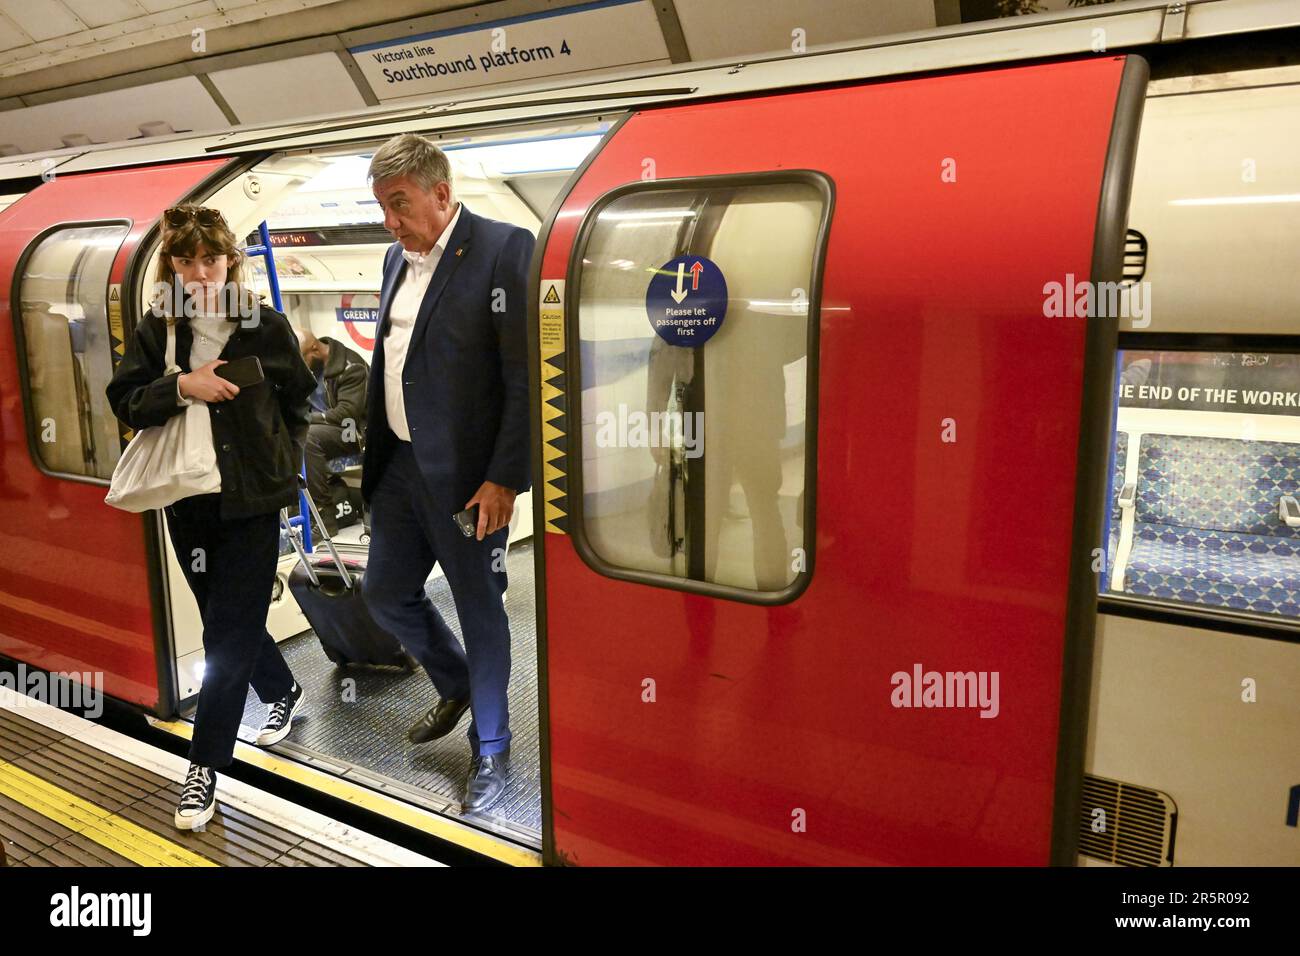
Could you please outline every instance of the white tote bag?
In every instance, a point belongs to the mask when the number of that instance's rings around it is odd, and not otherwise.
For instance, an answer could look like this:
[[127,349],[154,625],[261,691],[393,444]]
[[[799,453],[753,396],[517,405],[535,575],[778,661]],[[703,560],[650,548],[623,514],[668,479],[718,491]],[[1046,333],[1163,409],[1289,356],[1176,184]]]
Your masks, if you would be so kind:
[[[196,401],[162,425],[143,428],[132,438],[115,467],[106,503],[123,510],[136,513],[162,508],[186,497],[220,491],[220,474],[215,455],[209,410],[206,404]],[[167,321],[166,374],[180,371],[175,361],[176,336],[173,322]]]

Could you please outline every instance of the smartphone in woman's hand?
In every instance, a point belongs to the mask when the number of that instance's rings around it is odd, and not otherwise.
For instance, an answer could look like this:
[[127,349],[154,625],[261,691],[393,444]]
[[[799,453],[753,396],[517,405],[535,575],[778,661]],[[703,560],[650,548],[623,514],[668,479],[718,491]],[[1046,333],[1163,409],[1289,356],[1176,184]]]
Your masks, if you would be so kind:
[[260,383],[265,379],[258,355],[252,355],[226,362],[215,368],[214,373],[242,389]]

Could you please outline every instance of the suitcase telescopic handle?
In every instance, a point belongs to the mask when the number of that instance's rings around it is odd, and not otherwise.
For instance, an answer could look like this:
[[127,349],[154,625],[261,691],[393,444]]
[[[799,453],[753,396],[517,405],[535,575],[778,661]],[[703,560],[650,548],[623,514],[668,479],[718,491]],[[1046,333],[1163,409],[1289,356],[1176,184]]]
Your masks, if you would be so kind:
[[282,508],[280,512],[281,525],[288,534],[293,547],[301,564],[304,568],[312,585],[319,588],[320,584],[318,575],[307,559],[299,536],[294,530],[290,523],[287,508]]
[[[353,579],[341,558],[320,516],[313,499],[304,486],[305,483],[299,475],[300,488],[313,518],[340,574],[345,588],[351,590],[353,586]],[[306,570],[313,585],[319,587],[319,579],[308,560],[300,540],[291,531],[290,536],[300,561]],[[287,509],[282,509],[281,514],[285,527],[289,527],[288,522]]]

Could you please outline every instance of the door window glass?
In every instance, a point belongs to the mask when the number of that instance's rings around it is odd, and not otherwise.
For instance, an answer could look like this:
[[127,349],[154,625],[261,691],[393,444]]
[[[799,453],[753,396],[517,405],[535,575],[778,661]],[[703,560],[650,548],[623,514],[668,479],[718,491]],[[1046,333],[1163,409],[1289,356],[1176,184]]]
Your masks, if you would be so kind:
[[109,479],[121,452],[119,426],[104,393],[113,371],[113,330],[110,320],[110,308],[114,311],[120,336],[120,299],[110,303],[109,277],[113,261],[130,227],[126,223],[70,226],[47,234],[25,260],[19,286],[19,311],[26,356],[26,382],[32,415],[33,445],[42,465],[53,472]]
[[[821,240],[828,220],[828,190],[822,181],[731,181],[683,186],[651,186],[624,193],[600,207],[583,232],[577,294],[582,428],[582,535],[597,560],[612,569],[653,574],[676,586],[693,581],[753,592],[782,592],[810,568],[805,512],[809,441],[808,420],[810,321]],[[659,335],[651,322],[665,318],[678,326]]]

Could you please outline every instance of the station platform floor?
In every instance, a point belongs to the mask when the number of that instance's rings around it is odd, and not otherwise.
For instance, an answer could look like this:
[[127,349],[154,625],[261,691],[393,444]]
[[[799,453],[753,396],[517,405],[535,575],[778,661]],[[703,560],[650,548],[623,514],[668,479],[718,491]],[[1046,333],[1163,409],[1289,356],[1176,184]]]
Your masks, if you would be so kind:
[[4,866],[49,867],[161,866],[166,867],[305,867],[440,866],[436,861],[223,774],[218,777],[216,816],[200,831],[177,831],[172,818],[189,761],[81,717],[0,687],[0,843]]

